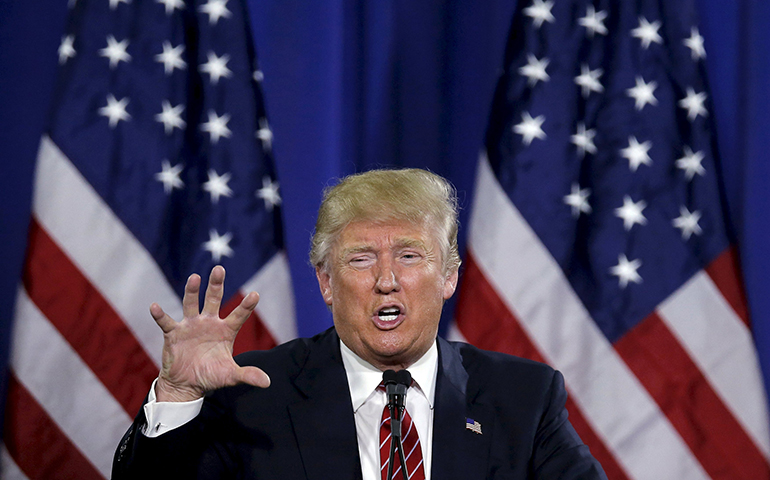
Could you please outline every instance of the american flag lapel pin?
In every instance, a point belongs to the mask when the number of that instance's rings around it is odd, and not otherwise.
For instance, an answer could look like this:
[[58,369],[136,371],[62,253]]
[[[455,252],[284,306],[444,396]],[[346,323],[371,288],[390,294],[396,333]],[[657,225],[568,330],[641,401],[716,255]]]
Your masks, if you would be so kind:
[[480,423],[470,418],[466,418],[466,429],[470,430],[477,434],[481,435],[482,434],[481,425]]

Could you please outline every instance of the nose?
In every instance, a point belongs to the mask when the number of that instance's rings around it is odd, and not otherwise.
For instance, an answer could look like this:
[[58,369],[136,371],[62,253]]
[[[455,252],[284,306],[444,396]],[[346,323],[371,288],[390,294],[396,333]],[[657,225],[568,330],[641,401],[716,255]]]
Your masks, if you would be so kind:
[[396,273],[393,267],[389,262],[386,261],[381,263],[381,265],[377,273],[375,288],[377,293],[388,294],[392,292],[400,290],[400,285],[398,281]]

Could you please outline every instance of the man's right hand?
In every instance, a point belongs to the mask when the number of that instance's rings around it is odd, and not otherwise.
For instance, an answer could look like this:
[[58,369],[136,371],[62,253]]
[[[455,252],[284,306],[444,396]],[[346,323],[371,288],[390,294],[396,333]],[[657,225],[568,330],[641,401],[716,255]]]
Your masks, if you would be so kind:
[[156,385],[157,402],[175,402],[195,400],[204,396],[205,392],[228,386],[244,383],[264,388],[270,386],[270,380],[266,373],[256,367],[241,367],[236,364],[232,355],[234,341],[238,332],[258,303],[259,295],[255,292],[249,293],[236,308],[224,320],[218,316],[224,290],[225,269],[221,266],[215,266],[211,272],[204,300],[203,310],[199,310],[200,275],[192,274],[186,283],[183,301],[183,321],[177,322],[165,313],[156,302],[150,306],[151,314],[164,333],[164,345],[162,355],[162,367]]

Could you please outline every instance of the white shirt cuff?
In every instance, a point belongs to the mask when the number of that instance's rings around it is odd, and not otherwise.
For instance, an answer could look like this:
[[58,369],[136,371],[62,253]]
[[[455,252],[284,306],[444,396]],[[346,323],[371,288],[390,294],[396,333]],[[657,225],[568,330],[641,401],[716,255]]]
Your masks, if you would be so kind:
[[148,400],[143,407],[147,423],[143,433],[147,437],[154,438],[183,425],[195,418],[199,413],[202,407],[204,399],[202,398],[187,402],[158,402],[155,393],[156,379],[153,383],[148,396]]

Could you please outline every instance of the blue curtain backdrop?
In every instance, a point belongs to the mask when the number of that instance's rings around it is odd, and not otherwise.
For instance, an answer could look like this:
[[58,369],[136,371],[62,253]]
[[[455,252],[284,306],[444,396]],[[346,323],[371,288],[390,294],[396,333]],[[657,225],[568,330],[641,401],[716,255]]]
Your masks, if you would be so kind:
[[[485,2],[427,1],[325,1],[248,0],[270,122],[275,136],[273,144],[283,199],[287,242],[296,296],[300,336],[313,334],[332,324],[306,256],[321,191],[330,179],[375,166],[393,165],[426,167],[451,179],[459,190],[465,221],[473,191],[473,176],[515,1],[491,0]],[[707,53],[707,64],[726,196],[742,261],[752,320],[766,381],[770,378],[770,254],[766,253],[770,229],[770,91],[770,3],[763,1],[696,0]],[[0,0],[0,267],[0,362],[7,363],[13,306],[25,248],[35,156],[48,111],[68,0]]]

